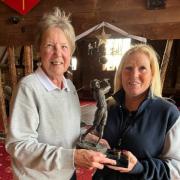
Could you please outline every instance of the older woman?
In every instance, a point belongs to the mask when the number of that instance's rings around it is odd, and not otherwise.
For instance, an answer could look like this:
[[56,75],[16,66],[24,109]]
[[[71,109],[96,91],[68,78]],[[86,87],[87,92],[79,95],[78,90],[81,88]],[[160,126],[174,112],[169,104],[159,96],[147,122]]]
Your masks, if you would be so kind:
[[179,149],[180,145],[180,114],[175,105],[162,98],[160,76],[157,57],[155,51],[149,46],[144,44],[136,45],[126,52],[122,59],[115,76],[115,93],[109,101],[109,107],[107,124],[105,128],[104,137],[109,143],[112,149],[114,148],[122,150],[122,153],[128,157],[129,163],[128,168],[113,166],[109,166],[102,170],[98,170],[93,179],[110,180],[138,180],[142,179],[147,180],[171,180],[180,179],[180,153]]
[[109,163],[114,164],[115,162],[107,158],[102,153],[80,149],[75,151],[76,142],[80,134],[80,108],[77,93],[74,86],[71,81],[66,79],[63,75],[67,70],[70,64],[70,60],[75,48],[75,36],[73,28],[64,12],[59,10],[57,7],[51,12],[44,15],[39,25],[38,33],[40,33],[37,39],[38,48],[41,61],[41,66],[33,73],[22,79],[13,95],[10,119],[10,126],[6,144],[6,148],[12,158],[12,164],[14,176],[14,179],[21,180],[67,180],[71,178],[74,172],[75,167],[96,168],[103,168],[103,163]]

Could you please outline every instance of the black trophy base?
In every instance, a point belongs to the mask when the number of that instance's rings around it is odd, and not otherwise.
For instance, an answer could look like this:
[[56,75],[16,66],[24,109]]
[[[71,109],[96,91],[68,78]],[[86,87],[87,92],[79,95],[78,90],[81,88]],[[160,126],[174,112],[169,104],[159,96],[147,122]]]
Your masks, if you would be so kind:
[[128,157],[126,155],[122,154],[120,150],[114,150],[108,149],[106,152],[107,157],[111,159],[116,160],[116,165],[115,166],[127,168],[128,166]]
[[116,150],[108,149],[107,146],[99,144],[96,143],[98,142],[92,141],[85,141],[85,140],[81,142],[79,141],[77,144],[77,148],[80,149],[84,149],[96,151],[100,152],[107,155],[107,158],[111,159],[116,160],[116,165],[114,166],[123,167],[127,168],[128,166],[128,160],[127,156],[123,155],[125,154],[122,154],[120,150]]

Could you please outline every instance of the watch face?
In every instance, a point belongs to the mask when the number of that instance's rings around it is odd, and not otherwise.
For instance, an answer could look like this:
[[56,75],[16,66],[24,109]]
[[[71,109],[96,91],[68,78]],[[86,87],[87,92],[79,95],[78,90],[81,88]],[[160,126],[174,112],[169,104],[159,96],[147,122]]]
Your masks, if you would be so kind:
[[18,12],[23,15],[27,14],[30,10],[40,2],[40,0],[1,0],[2,2],[6,4],[10,7]]

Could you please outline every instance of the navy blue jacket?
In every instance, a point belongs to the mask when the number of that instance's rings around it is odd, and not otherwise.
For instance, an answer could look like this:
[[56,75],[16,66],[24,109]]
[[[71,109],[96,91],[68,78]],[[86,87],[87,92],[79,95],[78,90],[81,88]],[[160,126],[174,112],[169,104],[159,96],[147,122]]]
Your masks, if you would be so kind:
[[[173,178],[180,178],[180,153],[175,152],[180,150],[172,148],[180,147],[180,143],[179,138],[180,133],[176,130],[180,127],[179,118],[180,114],[176,106],[163,98],[157,97],[152,96],[150,91],[148,96],[141,104],[136,112],[129,112],[124,106],[124,91],[118,91],[108,103],[108,117],[106,126],[104,132],[104,137],[110,144],[111,148],[116,148],[121,139],[120,149],[125,150],[131,151],[135,155],[138,160],[138,162],[134,168],[130,173],[121,173],[105,167],[104,170],[98,170],[95,175],[93,179],[112,180],[142,180],[168,180]],[[177,172],[174,172],[174,165],[176,168]],[[175,142],[172,141],[173,137]]]

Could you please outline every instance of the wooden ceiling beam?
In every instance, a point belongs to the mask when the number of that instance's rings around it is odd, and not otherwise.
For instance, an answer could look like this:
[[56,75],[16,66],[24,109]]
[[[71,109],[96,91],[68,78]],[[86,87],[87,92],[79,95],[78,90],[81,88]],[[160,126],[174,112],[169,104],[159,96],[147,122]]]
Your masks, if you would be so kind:
[[[146,26],[141,24],[137,25],[136,24],[132,25],[128,25],[118,24],[116,26],[131,34],[145,37],[148,39],[156,40],[171,39],[180,39],[180,21],[179,23],[151,24],[150,24]],[[0,39],[0,44],[1,46],[6,45],[26,45],[33,44],[35,39],[35,31],[36,29],[32,25],[26,26],[25,25],[26,31],[24,32],[21,31],[21,27],[17,28],[12,28],[12,30],[7,34],[2,35]],[[86,30],[98,24],[91,24],[93,25],[86,23],[82,24],[76,23],[75,27],[76,31],[76,35],[78,35]],[[106,32],[110,32],[114,37],[121,37],[120,35],[107,29]],[[4,32],[8,31],[9,30],[5,28],[1,28],[5,31]],[[99,32],[98,31],[93,33],[95,34]],[[90,36],[92,36],[91,33]]]
[[[104,21],[114,25],[128,32],[128,33],[140,36],[143,36],[149,39],[154,39],[158,40],[163,39],[180,39],[180,5],[179,0],[172,0],[166,1],[166,8],[158,10],[146,10],[146,1],[142,0],[136,0],[138,1],[130,0],[110,0],[88,0],[79,2],[79,0],[55,0],[51,1],[47,0],[43,0],[26,15],[22,16],[11,9],[1,2],[0,3],[0,26],[1,24],[0,33],[0,45],[25,45],[34,43],[37,22],[38,22],[43,13],[55,6],[58,6],[68,12],[72,13],[72,22],[75,28],[76,35],[78,35],[92,27]],[[16,16],[21,20],[16,24],[12,24],[9,20],[12,16]]]

